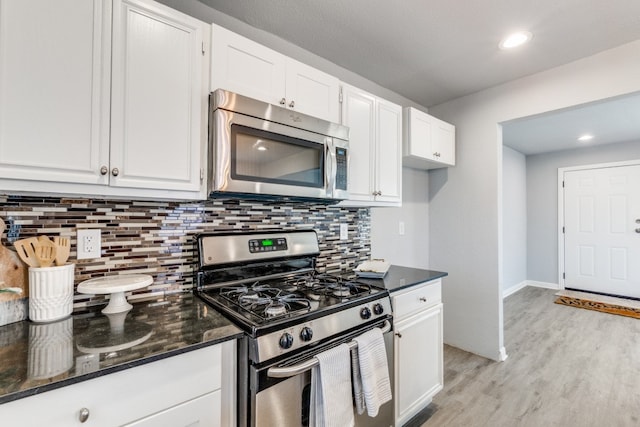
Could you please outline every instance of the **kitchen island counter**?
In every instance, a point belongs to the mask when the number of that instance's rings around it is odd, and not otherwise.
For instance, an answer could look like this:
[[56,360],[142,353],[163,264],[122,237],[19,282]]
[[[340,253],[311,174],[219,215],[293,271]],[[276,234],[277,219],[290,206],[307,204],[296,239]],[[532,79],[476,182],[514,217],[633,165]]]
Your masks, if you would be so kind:
[[381,279],[368,279],[360,278],[360,280],[375,286],[381,286],[381,284],[392,293],[417,285],[445,277],[449,273],[437,271],[391,265],[386,275]]
[[155,361],[241,337],[243,332],[220,314],[191,293],[185,293],[134,303],[133,308],[122,316],[105,316],[100,311],[104,305],[78,312],[62,320],[50,323],[18,322],[0,327],[0,404],[149,363]]

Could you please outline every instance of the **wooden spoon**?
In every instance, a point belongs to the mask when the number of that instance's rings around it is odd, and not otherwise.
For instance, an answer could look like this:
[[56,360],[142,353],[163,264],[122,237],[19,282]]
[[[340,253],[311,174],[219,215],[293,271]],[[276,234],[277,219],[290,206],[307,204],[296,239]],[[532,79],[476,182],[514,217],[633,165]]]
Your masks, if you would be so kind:
[[61,266],[65,264],[69,257],[70,251],[70,243],[69,238],[66,237],[54,236],[53,240],[56,247],[56,254],[55,259],[56,265]]
[[39,263],[40,267],[48,267],[52,265],[55,259],[56,255],[56,245],[51,241],[47,238],[46,240],[42,239],[38,243],[35,250],[35,255]]
[[35,253],[35,249],[39,244],[38,239],[34,237],[22,239],[14,242],[14,246],[20,259],[26,264],[31,267],[38,267],[39,263],[36,257]]

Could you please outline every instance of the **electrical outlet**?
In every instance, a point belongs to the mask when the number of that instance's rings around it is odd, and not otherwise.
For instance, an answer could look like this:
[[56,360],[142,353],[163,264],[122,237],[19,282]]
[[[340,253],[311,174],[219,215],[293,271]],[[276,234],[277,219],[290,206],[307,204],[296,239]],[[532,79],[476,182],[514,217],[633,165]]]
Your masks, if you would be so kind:
[[348,238],[348,224],[342,223],[340,225],[340,240],[347,240]]
[[101,229],[79,229],[77,232],[77,259],[95,259],[100,258],[101,250]]
[[398,232],[399,230],[399,235],[405,235],[405,223],[403,221],[399,221],[399,227]]

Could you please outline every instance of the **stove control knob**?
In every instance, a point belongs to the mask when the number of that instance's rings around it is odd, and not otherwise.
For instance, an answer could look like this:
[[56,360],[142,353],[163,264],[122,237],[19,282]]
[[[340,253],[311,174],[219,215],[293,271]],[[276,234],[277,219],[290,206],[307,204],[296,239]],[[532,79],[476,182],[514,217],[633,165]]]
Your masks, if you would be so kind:
[[384,313],[384,307],[379,303],[375,303],[373,307],[373,311],[375,315],[380,315]]
[[313,336],[313,332],[311,328],[309,327],[305,327],[301,330],[300,335],[301,340],[307,342],[311,340]]
[[292,347],[294,339],[292,335],[289,333],[284,333],[280,338],[279,343],[280,347],[284,349],[288,349]]
[[361,318],[366,320],[370,318],[372,314],[370,309],[367,307],[365,307],[361,309],[360,314]]

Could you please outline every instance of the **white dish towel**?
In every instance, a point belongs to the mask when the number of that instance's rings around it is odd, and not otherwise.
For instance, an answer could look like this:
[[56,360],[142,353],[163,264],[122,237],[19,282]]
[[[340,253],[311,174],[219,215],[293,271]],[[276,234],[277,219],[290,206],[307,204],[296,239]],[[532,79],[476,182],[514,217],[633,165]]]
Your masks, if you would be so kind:
[[365,407],[368,415],[375,418],[381,405],[391,400],[392,396],[385,345],[382,333],[379,328],[375,328],[353,339],[359,344],[352,354],[352,366],[354,397],[358,413],[363,414]]
[[311,378],[310,427],[351,427],[355,424],[352,399],[350,352],[349,348],[345,343],[319,354],[315,356],[320,363],[312,369]]

